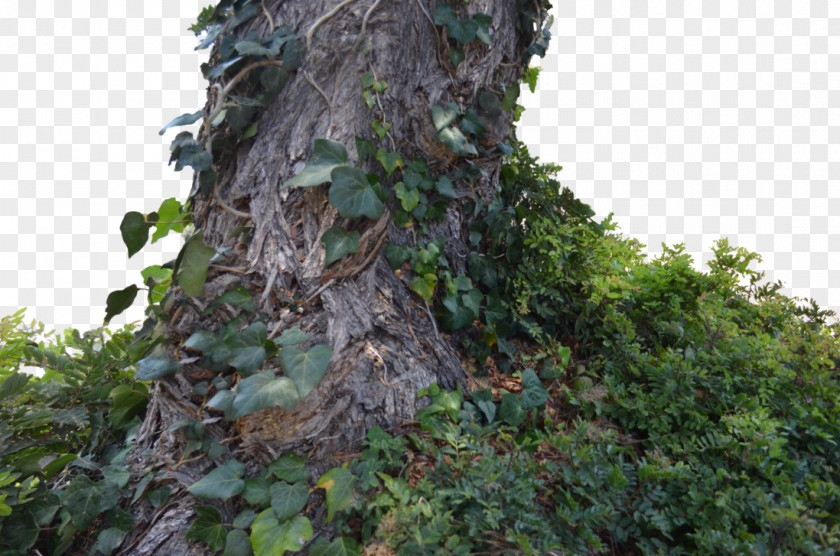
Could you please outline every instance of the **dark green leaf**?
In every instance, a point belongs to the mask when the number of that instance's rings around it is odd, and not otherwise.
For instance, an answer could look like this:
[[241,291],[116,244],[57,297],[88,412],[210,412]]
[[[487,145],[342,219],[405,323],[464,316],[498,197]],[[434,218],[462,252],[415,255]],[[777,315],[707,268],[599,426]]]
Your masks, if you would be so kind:
[[183,345],[183,347],[200,351],[209,351],[212,347],[216,345],[219,340],[216,334],[206,330],[199,330],[192,334]]
[[516,395],[508,392],[503,392],[501,403],[498,413],[500,419],[512,426],[517,427],[524,421],[527,416],[526,412],[522,408],[522,403]]
[[[245,529],[250,527],[257,515],[257,512],[250,508],[246,507],[233,519],[233,526],[239,529]],[[269,503],[268,499],[262,507],[265,508]],[[268,483],[264,491],[268,492]],[[246,491],[247,489],[247,480],[246,481]]]
[[95,553],[111,554],[122,542],[127,532],[113,527],[100,531],[97,537],[97,541],[94,547]]
[[297,516],[288,521],[281,522],[276,518],[273,510],[269,509],[260,513],[252,525],[250,539],[254,551],[256,556],[275,556],[282,555],[286,552],[296,552],[302,549],[303,545],[312,537],[313,532],[311,524],[308,518],[301,516]]
[[418,205],[420,198],[419,193],[416,188],[410,188],[403,182],[399,182],[395,184],[394,189],[396,195],[399,200],[404,211],[409,212],[413,210]]
[[449,177],[444,175],[439,178],[435,184],[435,189],[442,195],[449,198],[453,199],[458,197],[458,195],[454,188],[453,184]]
[[172,361],[168,355],[164,352],[160,352],[138,361],[137,366],[136,379],[143,381],[149,381],[164,377],[175,373],[180,369],[180,364]]
[[207,407],[215,408],[228,414],[232,413],[233,407],[233,402],[237,394],[230,390],[222,389],[217,392],[207,403]]
[[389,243],[385,249],[385,255],[392,269],[396,271],[401,267],[404,262],[408,260],[411,255],[411,250],[408,246],[400,245],[393,243]]
[[175,118],[166,125],[159,131],[159,135],[163,135],[169,128],[176,126],[181,126],[190,125],[201,119],[203,112],[200,110],[190,114],[183,114]]
[[289,378],[285,377],[275,378],[274,371],[267,370],[247,378],[239,383],[234,401],[232,419],[238,419],[248,414],[278,406],[291,410],[295,408],[299,400],[295,383]]
[[347,508],[352,503],[356,478],[347,468],[332,468],[322,475],[318,481],[317,486],[326,490],[326,500],[328,512],[327,518],[327,522],[331,521],[337,512]]
[[287,375],[294,382],[301,400],[310,392],[316,388],[326,371],[333,353],[332,349],[325,345],[319,344],[306,351],[294,346],[285,347],[280,353],[280,358]]
[[509,87],[505,90],[505,94],[502,103],[502,110],[507,111],[513,110],[516,105],[516,102],[520,95],[520,88],[519,83],[515,83]]
[[127,485],[130,478],[130,472],[125,466],[107,465],[102,468],[102,473],[105,480],[116,484],[119,488],[123,488]]
[[267,472],[274,475],[277,478],[291,483],[295,483],[306,480],[309,476],[305,466],[305,459],[294,453],[289,453],[279,458],[267,467]]
[[492,42],[489,33],[489,27],[492,22],[492,18],[488,15],[483,13],[477,13],[472,18],[476,23],[476,29],[475,33],[476,37],[488,46],[492,46]]
[[293,186],[300,186],[304,187],[315,186],[331,181],[331,172],[335,169],[347,164],[348,158],[346,149],[342,143],[325,139],[315,139],[312,159],[307,162],[303,170],[298,174],[283,184],[282,188]]
[[375,158],[380,162],[386,171],[387,177],[391,176],[397,167],[402,167],[403,163],[402,158],[399,153],[389,152],[381,148],[375,153]]
[[183,255],[178,271],[177,282],[188,296],[197,296],[201,295],[206,277],[210,259],[215,255],[216,250],[206,245],[203,240],[201,230],[186,241],[183,249]]
[[128,250],[128,254],[129,258],[141,250],[148,240],[148,232],[152,225],[147,223],[145,215],[132,211],[125,214],[121,223],[120,228],[122,239]]
[[289,74],[286,69],[274,66],[263,68],[260,78],[261,83],[269,95],[274,95],[281,91],[287,83],[289,79]]
[[439,131],[455,121],[459,113],[458,105],[451,103],[446,108],[436,105],[432,106],[432,117],[436,130]]
[[224,548],[227,532],[225,528],[222,524],[222,516],[218,509],[213,506],[204,505],[196,507],[196,516],[195,520],[185,534],[185,538],[193,540],[197,540],[206,543],[211,551],[217,551]]
[[271,502],[271,506],[274,510],[278,520],[283,521],[288,519],[299,513],[305,507],[309,494],[309,489],[306,482],[302,481],[291,484],[280,481],[272,484],[270,488]]
[[195,496],[202,498],[217,498],[222,500],[226,500],[242,492],[245,485],[244,481],[241,477],[245,470],[244,464],[235,459],[231,459],[221,466],[211,471],[206,475],[191,485],[187,490]]
[[472,19],[460,18],[455,18],[448,23],[448,35],[462,44],[468,44],[475,39],[478,28],[477,22]]
[[468,326],[473,323],[474,317],[473,312],[469,309],[458,303],[456,295],[450,295],[443,301],[445,309],[441,322],[443,328],[447,330],[456,330]]
[[376,151],[375,146],[373,141],[362,139],[356,136],[355,141],[356,147],[360,162],[364,161],[368,158],[374,155]]
[[222,556],[251,556],[253,552],[248,534],[241,529],[234,529],[228,533],[225,544],[225,547]]
[[290,72],[296,70],[302,65],[302,61],[306,48],[302,41],[295,39],[286,44],[283,50],[283,64],[285,69]]
[[301,331],[299,327],[293,327],[285,330],[275,342],[277,345],[282,346],[294,345],[299,344],[308,340],[310,335]]
[[265,56],[271,58],[276,57],[279,53],[279,48],[267,48],[258,42],[249,40],[243,40],[235,43],[235,49],[242,55]]
[[253,301],[251,293],[242,286],[238,286],[233,289],[228,291],[212,302],[202,314],[210,314],[214,308],[226,303],[239,307],[247,311],[252,312],[256,310],[257,306]]
[[440,5],[436,10],[434,17],[435,24],[440,26],[449,25],[459,18],[451,5]]
[[495,93],[485,89],[478,94],[478,98],[479,106],[486,112],[488,116],[495,118],[501,114],[503,110],[503,103]]
[[245,480],[245,486],[241,496],[251,505],[260,508],[266,508],[270,503],[270,496],[269,491],[271,483],[267,480],[263,478],[250,478]]
[[112,292],[106,298],[106,313],[104,321],[107,324],[115,316],[120,314],[131,306],[135,299],[138,292],[137,285],[131,285],[124,289]]
[[2,524],[2,540],[4,545],[13,547],[22,551],[26,551],[34,545],[38,538],[40,532],[40,528],[37,524],[34,517],[29,511],[24,510],[13,512]]
[[351,539],[343,537],[336,538],[331,542],[326,541],[323,537],[319,537],[311,547],[310,552],[310,556],[361,556],[362,552],[357,543]]
[[477,154],[474,146],[468,142],[466,138],[458,128],[450,127],[437,132],[436,139],[443,143],[453,151],[456,155]]
[[0,383],[0,401],[9,398],[22,391],[30,379],[32,375],[16,372],[10,375]]
[[170,488],[164,485],[156,489],[152,490],[147,493],[147,498],[152,505],[157,508],[162,506],[168,500],[170,493]]
[[100,513],[109,507],[109,501],[105,499],[105,494],[100,484],[94,483],[86,476],[80,475],[72,480],[62,496],[63,507],[67,510],[76,529],[82,531],[86,529]]
[[463,50],[459,48],[449,48],[448,56],[453,67],[457,69],[460,64],[465,60],[465,54]]
[[232,335],[223,343],[213,349],[212,355],[215,360],[224,362],[234,367],[245,375],[256,372],[262,365],[266,357],[265,344],[267,337],[267,331],[264,323],[257,321],[237,333]]
[[492,260],[488,257],[471,252],[468,257],[468,266],[470,275],[472,279],[479,282],[488,288],[493,289],[497,287],[497,273]]
[[342,217],[353,218],[364,216],[374,220],[379,218],[384,210],[384,205],[370,185],[363,171],[357,168],[344,166],[340,166],[333,169],[331,174],[332,182],[329,192],[329,203],[337,209]]
[[321,240],[325,245],[326,250],[325,263],[325,267],[349,254],[358,252],[359,248],[359,244],[360,234],[355,231],[349,231],[341,226],[333,226],[322,235]]
[[522,394],[522,409],[532,409],[545,403],[550,398],[541,381],[536,374],[533,369],[527,369],[522,372],[521,378],[523,387]]

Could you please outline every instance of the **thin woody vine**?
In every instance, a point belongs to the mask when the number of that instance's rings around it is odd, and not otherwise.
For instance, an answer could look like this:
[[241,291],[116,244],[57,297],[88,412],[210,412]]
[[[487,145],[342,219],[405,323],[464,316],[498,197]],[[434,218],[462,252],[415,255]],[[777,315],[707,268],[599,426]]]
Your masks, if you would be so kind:
[[[328,106],[331,131],[333,112],[331,101],[311,75],[301,69],[317,28],[355,0],[342,1],[303,32],[276,22],[263,3],[255,0],[224,0],[203,10],[191,31],[205,35],[198,48],[214,46],[212,58],[200,68],[210,84],[208,108],[177,117],[159,131],[200,123],[198,135],[183,130],[172,140],[170,161],[178,171],[190,167],[195,172],[194,185],[186,203],[167,198],[155,213],[126,213],[119,229],[130,256],[172,232],[189,235],[173,264],[147,267],[141,272],[148,294],[147,319],[135,342],[137,380],[152,381],[186,370],[195,363],[212,374],[194,385],[193,393],[202,400],[200,413],[222,416],[231,423],[249,414],[278,406],[290,411],[320,383],[332,355],[329,345],[301,347],[310,337],[298,328],[268,330],[265,315],[258,312],[254,294],[239,284],[212,300],[202,295],[209,270],[243,271],[225,266],[226,248],[214,249],[203,242],[200,216],[191,213],[192,198],[212,199],[221,209],[243,220],[231,237],[247,246],[253,232],[248,211],[229,205],[219,193],[215,164],[259,134],[259,116],[298,72]],[[323,233],[325,275],[322,286],[306,299],[288,293],[287,304],[298,312],[324,289],[368,266],[382,251],[394,271],[418,297],[433,324],[438,318],[444,331],[475,328],[464,344],[477,359],[493,350],[510,353],[504,321],[510,320],[509,310],[493,293],[498,277],[492,260],[482,254],[481,222],[470,235],[469,273],[453,276],[443,249],[446,237],[430,237],[430,224],[442,220],[449,205],[456,201],[476,217],[498,209],[470,192],[483,170],[469,161],[490,152],[507,156],[515,153],[515,138],[488,143],[484,118],[495,118],[507,111],[518,121],[520,85],[491,87],[460,101],[434,106],[429,116],[436,131],[435,139],[449,151],[443,171],[431,171],[440,161],[406,160],[398,151],[380,99],[389,84],[367,56],[368,71],[362,77],[359,94],[374,117],[369,136],[355,138],[356,161],[351,161],[346,145],[326,137],[314,140],[312,159],[280,188],[328,186],[328,201],[337,213],[336,224]],[[289,453],[265,468],[258,477],[244,478],[245,465],[230,456],[228,446],[203,437],[202,416],[180,427],[189,442],[175,466],[204,457],[227,460],[187,489],[198,498],[225,500],[240,495],[245,507],[232,524],[222,523],[222,514],[211,504],[201,506],[186,536],[206,543],[210,549],[246,553],[246,545],[260,555],[299,550],[314,535],[311,521],[302,513],[311,492],[303,458]],[[438,39],[437,58],[453,77],[465,59],[465,50],[492,46],[491,18],[484,13],[467,14],[463,3],[440,5],[433,14],[422,8]],[[218,312],[228,321],[216,330],[196,330],[170,354],[163,339],[167,316],[188,309],[206,315]],[[530,42],[523,59],[544,55],[550,36],[545,16],[550,4],[519,0],[519,30]],[[324,472],[315,487],[323,490],[328,511],[327,522],[352,503],[358,478],[344,466]],[[107,296],[106,322],[132,305],[140,289],[135,284]],[[544,401],[545,391],[536,375],[522,378],[530,385],[517,406],[529,410],[528,397]],[[411,244],[385,243],[388,223],[410,230]],[[339,537],[330,542],[319,537],[319,550],[359,550],[351,539]],[[265,17],[269,34],[237,33],[237,29],[251,19]],[[376,0],[364,14],[355,47],[369,50],[365,35],[368,21],[382,0]],[[557,370],[568,364],[569,351],[562,348],[554,354]],[[539,69],[530,67],[521,78],[534,90]],[[154,480],[148,475],[141,480],[134,499]],[[433,406],[447,394],[431,389]]]

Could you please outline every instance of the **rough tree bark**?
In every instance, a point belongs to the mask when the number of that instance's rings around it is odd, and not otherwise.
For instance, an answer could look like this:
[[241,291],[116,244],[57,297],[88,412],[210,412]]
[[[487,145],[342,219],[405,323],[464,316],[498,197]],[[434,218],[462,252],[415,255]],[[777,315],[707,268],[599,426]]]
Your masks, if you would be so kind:
[[[518,29],[523,2],[515,0],[474,0],[467,4],[453,2],[464,16],[482,12],[491,17],[492,47],[476,42],[465,47],[466,59],[454,70],[445,53],[449,43],[444,29],[432,22],[439,0],[265,0],[265,17],[255,17],[236,31],[237,35],[270,33],[267,15],[304,36],[329,11],[342,6],[314,30],[302,65],[260,118],[258,134],[216,163],[217,191],[229,211],[213,196],[191,198],[196,227],[210,247],[234,249],[224,269],[211,269],[203,296],[210,300],[235,282],[245,286],[260,302],[270,331],[296,326],[312,334],[311,344],[328,344],[334,352],[322,383],[291,412],[278,408],[247,415],[233,426],[220,420],[208,423],[207,434],[226,443],[236,458],[255,469],[292,450],[315,462],[329,461],[330,454],[357,444],[372,426],[392,426],[413,417],[420,403],[416,392],[434,382],[450,388],[466,380],[456,349],[438,331],[425,304],[407,288],[407,278],[392,271],[383,254],[386,243],[415,244],[414,232],[394,226],[387,209],[380,220],[361,223],[362,249],[325,270],[321,234],[342,219],[327,201],[327,186],[280,189],[311,158],[314,138],[327,138],[343,143],[358,166],[354,137],[373,138],[372,123],[376,116],[362,98],[362,75],[368,71],[389,82],[378,107],[391,125],[392,148],[407,162],[416,157],[425,159],[436,174],[468,165],[481,166],[485,176],[472,185],[455,184],[461,198],[450,203],[444,220],[434,225],[430,237],[447,236],[446,253],[456,275],[464,267],[470,216],[463,211],[462,201],[493,198],[503,155],[494,145],[508,135],[512,121],[508,113],[484,122],[490,134],[482,143],[488,147],[481,155],[458,159],[435,138],[431,107],[454,102],[465,108],[477,105],[477,92],[518,83],[526,66],[523,55],[534,35]],[[213,412],[200,412],[201,400],[190,392],[195,379],[185,371],[158,382],[130,462],[137,478],[153,467],[174,491],[168,504],[158,510],[141,501],[132,507],[138,529],[121,545],[125,554],[202,554],[207,547],[183,539],[197,501],[183,490],[214,466],[207,458],[173,468],[185,444],[180,432],[166,430],[178,420],[214,417]],[[197,328],[219,325],[195,310],[178,310],[175,303],[166,328],[166,337],[173,350]],[[232,230],[243,225],[253,226],[253,241],[245,248],[230,238]],[[359,165],[367,172],[378,172],[376,160]],[[302,302],[300,312],[287,302],[292,295]],[[528,2],[532,10],[542,2]]]

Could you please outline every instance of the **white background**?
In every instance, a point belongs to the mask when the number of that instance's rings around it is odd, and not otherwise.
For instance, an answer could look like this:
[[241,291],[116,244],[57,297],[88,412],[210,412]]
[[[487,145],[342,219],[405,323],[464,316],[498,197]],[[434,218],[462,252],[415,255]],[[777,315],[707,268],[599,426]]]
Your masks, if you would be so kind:
[[[765,257],[756,268],[787,284],[790,295],[814,297],[821,305],[840,309],[840,294],[834,286],[840,278],[840,196],[837,192],[840,161],[840,3],[811,1],[795,2],[667,2],[568,1],[555,10],[554,36],[535,95],[525,94],[521,136],[536,155],[564,166],[559,179],[604,217],[612,211],[623,232],[660,251],[660,242],[685,243],[700,266],[710,258],[713,241],[722,236]],[[185,198],[191,178],[166,167],[172,132],[161,138],[157,130],[173,117],[202,107],[205,85],[198,69],[207,52],[193,52],[197,39],[187,30],[205,2],[70,0],[61,2],[5,1],[0,16],[0,315],[28,306],[30,315],[59,330],[71,325],[81,329],[101,324],[107,293],[140,281],[139,269],[173,259],[179,246],[176,238],[147,247],[128,261],[118,228],[125,211],[151,212],[167,197]],[[142,299],[114,325],[142,318]]]

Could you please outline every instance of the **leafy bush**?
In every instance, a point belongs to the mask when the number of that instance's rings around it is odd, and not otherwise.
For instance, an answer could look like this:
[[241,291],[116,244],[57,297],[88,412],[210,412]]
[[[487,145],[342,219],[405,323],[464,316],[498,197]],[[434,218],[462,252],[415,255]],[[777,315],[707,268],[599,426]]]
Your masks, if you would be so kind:
[[44,336],[43,325],[24,326],[23,310],[0,320],[0,554],[29,554],[38,549],[51,554],[62,554],[73,545],[75,535],[95,525],[100,532],[96,544],[99,550],[107,554],[133,526],[132,516],[116,506],[130,478],[124,463],[130,442],[144,412],[148,397],[147,387],[133,379],[132,359],[127,347],[132,335],[129,327],[113,333],[103,329],[83,333],[69,328],[62,337]]

